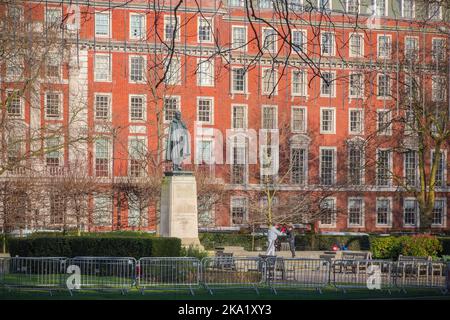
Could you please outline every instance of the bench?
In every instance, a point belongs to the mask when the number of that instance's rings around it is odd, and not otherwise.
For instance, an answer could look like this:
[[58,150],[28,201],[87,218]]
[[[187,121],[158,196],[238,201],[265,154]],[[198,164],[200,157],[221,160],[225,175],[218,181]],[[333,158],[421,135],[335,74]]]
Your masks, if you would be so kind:
[[235,265],[233,255],[233,253],[226,253],[220,250],[216,251],[215,259],[214,268],[218,269],[227,270],[235,270]]
[[418,276],[436,275],[443,276],[444,266],[441,262],[433,262],[431,256],[409,256],[399,255],[397,264],[394,269],[395,272],[398,273],[404,278],[408,276],[413,276],[420,277]]
[[353,273],[358,273],[362,270],[366,270],[369,262],[367,261],[372,259],[372,252],[359,252],[343,251],[341,255],[341,260],[335,260],[333,264],[333,270],[335,273],[338,268],[340,273],[344,271],[346,273],[349,269]]

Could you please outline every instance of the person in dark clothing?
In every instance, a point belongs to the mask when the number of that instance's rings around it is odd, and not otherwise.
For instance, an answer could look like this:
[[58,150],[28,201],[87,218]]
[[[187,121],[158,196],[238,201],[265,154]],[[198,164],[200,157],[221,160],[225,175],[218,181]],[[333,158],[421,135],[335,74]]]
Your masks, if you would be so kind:
[[292,258],[296,257],[295,256],[295,236],[294,232],[293,227],[291,224],[287,229],[286,236],[287,234],[287,239],[289,243],[290,250],[292,254]]

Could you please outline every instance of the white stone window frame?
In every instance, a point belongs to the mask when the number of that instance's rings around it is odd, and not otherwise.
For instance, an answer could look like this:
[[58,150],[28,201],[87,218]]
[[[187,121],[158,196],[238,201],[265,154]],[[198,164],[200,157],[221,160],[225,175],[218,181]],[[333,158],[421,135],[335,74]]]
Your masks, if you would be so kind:
[[[332,185],[336,184],[337,174],[337,147],[331,146],[319,146],[319,179],[321,179],[322,175],[322,150],[331,150],[333,155],[332,171],[333,171],[332,181],[331,185]],[[319,183],[322,184],[322,181]]]
[[[231,36],[231,46],[232,50],[237,51],[243,52],[247,52],[248,46],[248,27],[243,25],[232,25]],[[237,47],[234,46],[234,39],[233,34],[234,36],[234,30],[240,28],[245,30],[245,37],[244,42],[245,40],[245,46]]]
[[411,187],[417,187],[420,177],[419,176],[419,165],[418,167],[419,160],[419,156],[417,150],[411,149],[412,150],[408,150],[408,152],[414,152],[414,156],[415,156],[414,160],[415,166],[415,183],[414,185],[410,185],[408,182],[408,180],[406,174],[406,167],[407,152],[403,153],[402,159],[403,165],[402,171],[403,175],[402,179],[404,184],[405,184]]
[[[336,134],[336,108],[334,107],[320,107],[320,134]],[[332,112],[333,119],[332,120],[332,126],[331,130],[323,130],[323,111],[328,111],[331,110]]]
[[244,199],[246,205],[245,208],[246,208],[243,219],[242,219],[244,223],[244,221],[248,221],[249,208],[248,203],[248,198],[244,196],[231,196],[230,199],[230,225],[239,226],[245,225],[245,223],[243,224],[233,224],[233,208],[234,208],[233,204],[233,200],[237,199],[241,200]]
[[[431,78],[431,86],[432,92],[431,96],[433,102],[444,102],[447,96],[446,89],[446,83],[445,83],[447,79],[446,76],[438,75],[433,75]],[[437,89],[438,89],[437,85],[440,85],[438,84],[443,84],[440,88],[443,92],[441,94],[443,97],[443,99],[438,99],[438,93]]]
[[[442,218],[442,222],[441,224],[437,224],[433,223],[432,222],[431,227],[440,228],[445,228],[447,225],[447,198],[445,197],[437,197],[436,196],[435,201],[443,201],[443,209]],[[434,206],[433,209],[434,211]]]
[[[392,58],[393,44],[392,39],[392,35],[390,34],[383,34],[379,33],[378,35],[377,33],[377,59],[384,59],[389,60]],[[387,56],[381,56],[380,49],[380,38],[383,38],[381,37],[389,39],[388,41],[389,47],[389,51]]]
[[323,11],[323,10],[327,11],[331,11],[333,10],[332,6],[332,2],[334,1],[330,0],[327,0],[328,6],[329,7],[325,8],[321,6],[321,1],[323,0],[317,0],[317,7],[319,11]]
[[[364,135],[365,124],[364,121],[365,120],[364,115],[364,109],[362,108],[349,108],[348,111],[348,134],[351,135]],[[360,132],[353,132],[351,129],[351,115],[352,111],[357,111],[361,113],[361,119],[360,128],[361,128]]]
[[[164,68],[166,68],[167,72],[166,76],[164,80],[164,83],[169,86],[174,86],[181,85],[182,81],[182,70],[181,57],[177,55],[173,55],[171,59],[171,64],[169,67],[168,62],[170,60],[165,60],[164,63]],[[170,72],[173,67],[174,63],[178,65],[178,69],[174,71],[176,71],[177,72],[176,79],[173,79],[174,76]]]
[[[61,120],[63,119],[64,109],[64,104],[63,106],[64,98],[63,93],[60,91],[45,91],[44,94],[44,116],[45,120]],[[48,116],[47,111],[47,94],[57,94],[59,99],[59,115],[58,117]]]
[[[390,73],[378,73],[377,76],[377,92],[376,99],[379,100],[390,100],[392,99],[391,95],[392,93],[392,82],[393,78]],[[389,91],[387,96],[381,96],[379,95],[380,89],[380,77],[383,76],[388,76],[389,81],[389,85],[388,87]]]
[[[305,106],[291,106],[291,129],[292,133],[299,133],[306,134],[308,130],[308,114],[307,107]],[[299,130],[294,128],[294,110],[296,109],[303,110],[304,120],[303,118],[304,124],[304,130]]]
[[44,16],[45,22],[47,25],[49,21],[47,21],[48,16],[48,12],[52,10],[57,11],[59,11],[61,19],[61,24],[63,21],[63,12],[61,7],[51,6],[49,6],[45,8],[45,12]]
[[[112,82],[112,55],[108,53],[95,53],[94,58],[94,82]],[[97,76],[97,71],[96,73],[97,67],[97,57],[101,57],[100,56],[109,58],[109,64],[108,79],[99,79]]]
[[[181,96],[179,95],[165,95],[163,98],[163,104],[165,103],[165,99],[168,98],[172,98],[177,100],[177,110],[181,112]],[[172,121],[170,120],[166,120],[166,110],[164,105],[164,116],[164,123],[168,124]]]
[[[113,211],[113,202],[112,198],[107,195],[103,194],[96,194],[93,196],[93,200],[92,217],[93,225],[96,227],[111,227],[112,225]],[[99,199],[103,199],[107,200],[105,202],[109,201],[110,202],[105,204],[105,208],[101,207],[102,208],[98,208]],[[108,224],[99,223],[97,219],[100,218],[102,223],[104,219],[106,221],[108,217],[110,219],[109,220]],[[98,211],[100,211],[101,217],[98,217]],[[102,216],[107,214],[108,215],[106,219]],[[106,211],[108,210],[109,212]]]
[[[299,69],[295,69],[291,71],[291,95],[294,97],[307,97],[308,95],[308,74],[306,69],[298,70]],[[293,86],[294,80],[293,82],[295,72],[302,72],[303,80],[303,84],[304,88],[303,89],[304,93],[303,95],[300,93],[295,93],[294,90],[294,84]]]
[[[205,44],[212,44],[214,41],[214,17],[210,16],[206,16],[200,15],[197,19],[197,42],[200,44],[204,43]],[[205,20],[209,22],[207,24],[209,28],[210,34],[210,40],[201,40],[200,37],[200,31],[201,21],[204,20]]]
[[[336,55],[336,36],[334,32],[332,31],[322,31],[320,35],[320,55],[326,57],[332,57]],[[331,40],[332,38],[332,44],[331,53],[323,53],[323,47],[322,35],[324,34],[330,34],[332,35]]]
[[[384,109],[380,108],[376,110],[377,116],[377,124],[376,122],[377,128],[377,135],[380,136],[391,136],[392,134],[392,111],[388,109]],[[379,118],[379,114],[383,112],[384,113],[386,113],[387,112],[389,116],[388,117],[387,121],[389,124],[388,128],[383,130],[383,132],[379,131],[381,130],[380,125]]]
[[417,36],[405,36],[404,41],[404,53],[405,59],[407,59],[406,44],[407,39],[415,39],[416,47],[416,55],[414,56],[414,60],[417,60],[419,57],[419,46],[420,48],[419,41],[419,37]]
[[[308,50],[307,52],[308,41],[307,34],[308,34],[306,29],[300,29],[296,28],[291,30],[291,40],[293,44],[294,31],[295,32],[299,32],[303,34],[303,42],[301,48],[300,53],[307,54]],[[293,54],[297,53],[297,51],[293,49],[293,46],[291,46],[291,53]]]
[[[128,95],[129,111],[129,122],[133,122],[134,123],[139,122],[143,122],[147,121],[147,96],[144,94],[130,94]],[[142,119],[133,119],[132,116],[132,107],[131,103],[133,98],[141,98],[142,100],[143,105],[142,106]]]
[[[267,27],[263,27],[261,30],[261,42],[263,50],[267,52],[272,54],[276,54],[278,51],[278,33],[275,29]],[[273,46],[273,49],[269,49],[265,47],[266,40],[266,36],[264,32],[266,31],[267,30],[268,30],[274,33],[269,34],[271,38],[275,38],[273,39],[271,39],[270,45]]]
[[[93,108],[94,113],[93,115],[94,121],[111,121],[112,119],[112,93],[108,92],[95,92],[94,94],[94,98],[93,102],[94,108]],[[108,96],[108,118],[106,119],[97,119],[97,115],[96,117],[97,111],[97,107],[96,103],[97,99],[97,96]]]
[[273,105],[263,104],[265,105],[261,105],[261,129],[266,130],[273,130],[272,128],[268,129],[263,128],[264,118],[264,109],[272,109],[272,107],[275,111],[274,118],[274,124],[275,128],[273,129],[278,129],[278,105]]
[[[129,83],[140,84],[144,84],[146,83],[147,73],[147,56],[143,55],[129,55],[128,61],[129,63],[128,68],[129,66],[129,72],[128,79]],[[143,65],[142,76],[142,80],[133,80],[131,79],[132,73],[132,59],[135,58],[143,58]]]
[[[112,12],[108,12],[107,10],[96,10],[94,14],[94,36],[97,38],[110,38],[112,35]],[[96,16],[97,14],[106,15],[108,16],[108,34],[106,35],[97,33]]]
[[[105,136],[100,136],[96,137],[93,143],[93,175],[100,178],[107,178],[111,177],[113,168],[113,158],[112,141],[111,137]],[[107,141],[108,151],[108,160],[107,158],[108,164],[108,175],[106,176],[99,176],[97,175],[96,166],[97,152],[96,143],[98,139],[103,139]]]
[[[233,66],[231,69],[230,75],[231,77],[231,93],[234,94],[248,94],[248,70],[243,66]],[[236,90],[234,89],[235,85],[235,81],[234,77],[235,71],[236,70],[238,69],[243,69],[244,71],[244,79],[243,77],[244,86],[243,91]]]
[[368,9],[372,11],[369,11],[369,13],[377,17],[387,17],[388,15],[388,9],[389,5],[388,0],[385,0],[385,5],[383,15],[379,15],[377,14],[378,10],[377,8],[378,4],[378,0],[373,0],[372,9],[369,5]]
[[[364,35],[363,33],[355,32],[351,32],[349,35],[349,57],[354,58],[363,58],[365,50],[364,49]],[[351,49],[351,40],[354,35],[359,37],[361,38],[360,47],[360,54],[354,54]]]
[[[309,177],[309,144],[292,143],[290,147],[290,172],[291,170],[290,176],[290,180],[291,184],[304,186],[308,185]],[[303,166],[304,164],[303,176],[304,174],[304,182],[301,184],[294,183],[292,168],[293,166],[292,162],[293,156],[293,149],[304,150],[305,150],[305,156]]]
[[[279,82],[278,70],[277,68],[269,67],[262,67],[261,70],[261,92],[262,94],[267,96],[269,95],[274,96],[278,95],[278,80]],[[274,85],[272,89],[266,90],[265,89],[265,72],[268,71],[269,69],[269,76],[273,76],[273,83]]]
[[[391,197],[376,197],[375,202],[375,227],[378,228],[392,228],[393,218],[393,198]],[[378,221],[378,208],[379,208],[378,204],[378,200],[382,200],[380,201],[387,200],[389,203],[387,220],[387,224],[379,224]]]
[[413,4],[412,13],[412,17],[406,17],[405,14],[405,0],[401,0],[401,17],[405,19],[415,19],[416,15],[416,4],[415,0],[412,0]]
[[[365,204],[364,197],[348,197],[347,202],[347,226],[350,228],[364,228],[365,226]],[[361,210],[360,215],[361,213],[360,220],[361,224],[356,224],[350,223],[350,202],[352,201],[361,201]]]
[[59,163],[58,167],[63,167],[64,165],[64,153],[65,149],[64,142],[64,137],[60,136],[56,136],[52,137],[47,136],[44,141],[47,152],[45,154],[45,164],[47,167],[47,159],[51,152],[48,152],[49,147],[49,139],[57,139],[58,141],[58,145],[61,145],[61,147],[54,151],[52,152],[58,152],[58,163]]
[[[196,99],[196,120],[203,125],[214,125],[214,97],[212,96],[198,96]],[[210,102],[210,120],[209,122],[201,121],[199,118],[199,108],[200,100],[209,100]]]
[[[145,13],[134,12],[130,12],[129,15],[129,39],[134,40],[142,40],[148,38],[146,37],[147,23],[147,18]],[[142,26],[142,31],[141,29],[142,34],[139,36],[137,36],[133,35],[133,29],[132,31],[131,21],[133,16],[143,17],[141,18],[143,19]]]
[[[197,86],[202,87],[214,87],[215,85],[215,63],[214,59],[204,58],[197,58],[197,75],[196,80]],[[211,83],[202,83],[200,74],[203,74],[199,71],[201,71],[201,64],[204,64],[202,63],[206,63],[210,64],[212,73],[210,76],[211,79]]]
[[[363,99],[365,95],[365,88],[364,83],[365,85],[364,73],[362,72],[350,72],[349,75],[349,98],[352,99]],[[351,76],[356,74],[359,74],[361,77],[361,88],[359,88],[360,92],[360,95],[355,95],[351,94],[352,90],[351,81]]]
[[[25,118],[25,101],[23,97],[19,95],[18,97],[20,104],[20,115],[11,115],[8,111],[8,117],[15,119],[22,120],[26,119]],[[9,88],[5,90],[5,102],[8,97],[7,96],[19,90],[17,90]]]
[[[439,186],[435,185],[436,188],[445,188],[447,185],[447,173],[448,175],[447,166],[447,159],[448,161],[447,155],[447,151],[446,149],[442,149],[440,150],[441,154],[441,157],[443,157],[442,162],[443,160],[443,177],[442,186]],[[436,150],[432,149],[431,151],[430,149],[430,171],[431,173],[432,162],[431,162],[434,156],[434,154]]]
[[[163,27],[163,35],[164,41],[169,41],[180,42],[181,36],[181,16],[179,15],[166,14],[165,16],[164,14]],[[169,22],[169,18],[171,20],[172,18],[176,18],[177,21],[176,26],[177,24],[177,29],[175,32],[175,36],[176,36],[173,40],[172,37],[173,33],[169,38],[166,32],[166,27]]]
[[323,224],[319,219],[319,228],[336,228],[337,216],[337,198],[335,197],[327,197],[322,201],[332,200],[333,204],[333,211],[332,224]]
[[[230,127],[235,130],[244,130],[248,128],[248,105],[246,104],[237,104],[235,103],[231,105],[231,125]],[[242,128],[234,128],[234,108],[235,106],[239,107],[243,107],[244,111],[244,120],[243,118],[244,127]]]
[[358,5],[358,9],[357,12],[349,12],[349,0],[346,0],[345,3],[345,10],[347,14],[360,14],[361,10],[361,0],[357,0]]
[[[375,184],[376,184],[378,188],[384,188],[391,187],[393,184],[393,154],[392,149],[388,148],[377,148],[375,158],[376,156],[375,175]],[[378,171],[379,155],[378,151],[388,151],[389,158],[388,159],[388,185],[386,186],[381,186],[377,184]]]
[[214,153],[215,147],[215,142],[213,137],[209,137],[201,136],[196,139],[195,140],[195,160],[196,164],[204,164],[202,163],[204,162],[199,160],[203,160],[203,151],[201,151],[201,155],[198,148],[200,144],[204,141],[206,141],[210,142],[210,163],[205,163],[207,162],[203,163],[207,165],[211,165],[211,166],[215,164],[215,151]]
[[[148,150],[148,140],[146,136],[140,135],[132,135],[128,137],[127,154],[128,156],[127,167],[128,165],[127,172],[129,176],[131,173],[131,161],[136,159],[131,157],[131,141],[137,140],[142,142],[146,149],[145,151],[147,152]],[[137,160],[141,160],[143,159],[139,159]]]
[[[419,210],[418,206],[417,199],[413,197],[406,197],[403,199],[402,214],[402,226],[405,228],[416,228],[420,227],[420,221]],[[405,210],[406,208],[405,203],[408,201],[414,201],[415,205],[415,225],[405,223]]]
[[332,74],[332,80],[330,86],[331,93],[330,94],[324,93],[322,92],[323,84],[324,81],[322,77],[320,77],[320,97],[335,98],[336,96],[336,82],[337,84],[336,75],[336,71],[325,71],[322,73],[328,73]]

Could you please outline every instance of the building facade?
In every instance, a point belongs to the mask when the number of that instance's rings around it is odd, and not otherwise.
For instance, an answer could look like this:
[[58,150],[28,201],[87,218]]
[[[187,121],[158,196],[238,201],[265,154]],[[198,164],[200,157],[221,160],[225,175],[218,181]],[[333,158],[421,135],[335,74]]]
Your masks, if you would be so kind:
[[[312,222],[321,231],[385,232],[415,230],[419,227],[419,208],[414,194],[405,189],[396,176],[419,181],[419,159],[415,151],[396,153],[389,152],[403,136],[390,119],[402,113],[406,98],[405,87],[414,65],[421,65],[429,73],[420,90],[430,95],[430,102],[447,101],[446,81],[448,26],[446,9],[438,4],[411,0],[313,0],[270,1],[216,0],[155,2],[151,1],[18,1],[0,12],[12,22],[22,21],[39,34],[50,24],[63,45],[59,51],[50,53],[33,98],[24,94],[11,99],[6,112],[18,122],[23,123],[29,139],[23,147],[31,156],[24,160],[23,167],[45,172],[45,179],[64,176],[66,167],[82,166],[86,174],[105,186],[122,183],[129,177],[148,177],[155,170],[161,170],[165,128],[176,110],[180,110],[190,132],[192,153],[189,168],[204,167],[216,183],[225,186],[222,201],[200,213],[208,228],[237,229],[252,223],[253,195],[269,187],[280,191],[274,197],[280,208],[291,198],[318,192],[323,211],[319,218],[308,221],[293,217],[284,221],[308,224]],[[102,194],[101,190],[86,197],[87,216],[83,226],[89,230],[116,228],[156,230],[156,204],[133,207],[119,203],[120,191]],[[442,146],[432,226],[437,231],[449,230],[450,175],[446,141]],[[5,102],[24,79],[13,79],[22,72],[5,58],[1,75],[2,98]],[[64,134],[37,142],[31,136],[29,128],[41,129],[64,128]],[[267,156],[280,167],[277,182],[263,182],[269,169],[262,165]],[[26,176],[25,169],[5,169],[2,180]],[[47,201],[50,212],[62,210],[55,191]],[[44,229],[63,223],[51,212]],[[47,151],[33,154],[30,150],[33,143],[43,144]],[[19,57],[13,59],[26,70],[28,64]],[[31,219],[27,228],[40,225]],[[51,144],[63,146],[52,150]]]

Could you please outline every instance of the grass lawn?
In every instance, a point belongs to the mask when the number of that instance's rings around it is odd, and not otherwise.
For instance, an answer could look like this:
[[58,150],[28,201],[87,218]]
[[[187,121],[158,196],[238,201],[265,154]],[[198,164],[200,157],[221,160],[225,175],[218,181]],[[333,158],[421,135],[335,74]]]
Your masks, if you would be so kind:
[[278,294],[274,295],[269,289],[265,288],[259,289],[259,296],[251,289],[239,289],[217,290],[211,296],[205,288],[195,289],[195,296],[191,296],[187,290],[173,291],[146,291],[143,296],[136,288],[123,295],[118,291],[76,291],[72,297],[68,291],[53,291],[53,295],[50,295],[48,291],[35,291],[23,289],[19,290],[15,289],[10,290],[6,289],[0,289],[0,300],[16,299],[23,300],[112,300],[116,299],[127,300],[225,300],[229,299],[236,300],[314,300],[367,299],[440,299],[450,300],[450,294],[444,295],[438,290],[425,290],[411,289],[405,293],[397,291],[392,291],[390,295],[387,291],[373,290],[358,290],[360,289],[349,290],[345,293],[330,287],[325,289],[320,293],[314,290],[302,289],[304,290],[278,290]]

